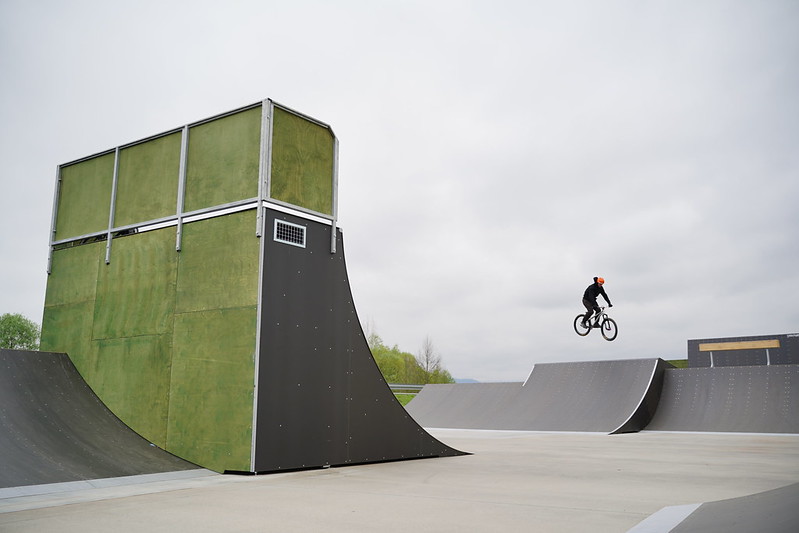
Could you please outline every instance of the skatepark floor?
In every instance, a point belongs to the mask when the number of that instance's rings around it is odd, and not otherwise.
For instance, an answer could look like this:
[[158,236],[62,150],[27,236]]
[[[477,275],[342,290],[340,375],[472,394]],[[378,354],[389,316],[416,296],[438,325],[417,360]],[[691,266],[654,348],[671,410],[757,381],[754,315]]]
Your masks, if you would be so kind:
[[[627,532],[661,509],[746,496],[799,482],[799,434],[690,433],[644,432],[621,435],[438,429],[429,432],[450,446],[473,453],[467,456],[406,461],[255,476],[220,475],[204,470],[174,475],[139,476],[99,482],[30,487],[26,490],[0,492],[0,532],[27,532],[211,532],[297,531],[362,532],[452,531]],[[669,531],[667,512],[664,522],[644,531]],[[761,531],[778,530],[763,522]]]

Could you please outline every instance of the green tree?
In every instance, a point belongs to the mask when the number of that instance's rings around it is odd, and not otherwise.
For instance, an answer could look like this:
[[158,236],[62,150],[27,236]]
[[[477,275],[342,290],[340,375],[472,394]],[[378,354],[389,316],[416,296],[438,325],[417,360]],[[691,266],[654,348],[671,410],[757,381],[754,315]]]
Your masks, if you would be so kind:
[[403,352],[398,346],[388,347],[379,336],[372,330],[367,336],[367,341],[373,356],[380,370],[387,382],[391,383],[406,384],[448,383],[455,382],[447,370],[443,368],[440,357],[435,354],[431,339],[426,338],[421,354],[417,357],[407,352]]
[[0,348],[11,349],[37,350],[39,346],[40,330],[39,325],[20,314],[13,314],[7,313],[0,316]]
[[388,347],[376,333],[372,333],[368,335],[367,340],[373,356],[380,370],[387,382],[392,383],[411,383],[407,380],[408,374],[408,359],[413,360],[413,356],[401,351],[398,346]]

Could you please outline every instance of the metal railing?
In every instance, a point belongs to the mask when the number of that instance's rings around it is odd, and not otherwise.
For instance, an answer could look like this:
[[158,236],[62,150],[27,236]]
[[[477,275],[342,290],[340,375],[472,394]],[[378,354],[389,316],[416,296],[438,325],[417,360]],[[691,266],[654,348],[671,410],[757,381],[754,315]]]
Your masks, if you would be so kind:
[[398,393],[416,394],[421,391],[424,385],[409,384],[397,384],[389,383],[390,388],[395,394]]

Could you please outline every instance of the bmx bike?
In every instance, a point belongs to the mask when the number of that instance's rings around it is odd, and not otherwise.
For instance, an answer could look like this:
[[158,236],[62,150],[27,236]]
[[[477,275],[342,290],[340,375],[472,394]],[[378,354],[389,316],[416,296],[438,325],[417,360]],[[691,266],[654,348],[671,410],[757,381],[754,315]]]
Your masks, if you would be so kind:
[[[604,339],[608,341],[613,341],[617,336],[618,332],[618,328],[616,323],[613,319],[609,317],[605,311],[606,307],[600,307],[600,315],[590,320],[587,326],[583,326],[583,320],[586,314],[581,314],[576,317],[574,321],[574,329],[577,334],[581,336],[586,336],[593,328],[599,328]],[[589,316],[594,314],[590,312]]]

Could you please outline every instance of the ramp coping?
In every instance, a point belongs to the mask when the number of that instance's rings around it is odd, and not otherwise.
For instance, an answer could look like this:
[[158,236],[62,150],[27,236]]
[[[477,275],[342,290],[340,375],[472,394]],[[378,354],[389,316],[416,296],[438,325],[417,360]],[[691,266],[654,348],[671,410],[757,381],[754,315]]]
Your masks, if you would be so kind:
[[701,506],[701,503],[689,504],[665,507],[661,509],[627,531],[627,533],[661,533],[670,531],[676,527]]
[[629,422],[636,415],[646,399],[647,395],[650,391],[657,372],[659,359],[655,359],[651,374],[648,382],[642,394],[641,398],[637,404],[635,408],[629,415],[626,420],[611,432],[610,434],[614,434],[617,432]]
[[533,366],[530,371],[527,378],[525,380],[522,384],[522,387],[526,386],[529,380],[532,376],[532,374],[536,366],[536,364],[533,364]]

